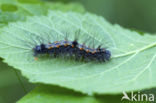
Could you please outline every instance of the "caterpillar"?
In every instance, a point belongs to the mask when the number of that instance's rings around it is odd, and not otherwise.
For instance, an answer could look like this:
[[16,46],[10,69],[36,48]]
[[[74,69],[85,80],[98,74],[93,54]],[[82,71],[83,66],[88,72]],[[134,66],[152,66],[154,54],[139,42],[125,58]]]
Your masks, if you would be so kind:
[[97,61],[102,62],[109,61],[111,56],[111,52],[108,50],[104,48],[99,47],[95,49],[96,48],[91,48],[86,46],[82,44],[79,44],[77,40],[71,41],[65,40],[61,40],[63,41],[56,41],[52,43],[46,44],[37,45],[33,48],[34,54],[35,58],[36,57],[40,54],[48,54],[54,57],[55,58],[63,55],[63,56],[67,55],[71,57],[75,58],[75,60],[82,61],[80,60],[85,61]]

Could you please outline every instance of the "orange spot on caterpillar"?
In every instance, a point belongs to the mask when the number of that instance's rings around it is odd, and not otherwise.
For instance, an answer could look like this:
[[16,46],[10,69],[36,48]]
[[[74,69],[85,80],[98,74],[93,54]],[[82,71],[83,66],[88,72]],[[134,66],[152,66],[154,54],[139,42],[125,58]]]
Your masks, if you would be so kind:
[[64,46],[68,46],[68,44],[64,44]]
[[87,53],[91,51],[87,50],[86,50]]
[[52,46],[47,49],[52,49],[53,47]]
[[36,57],[33,59],[36,61],[39,59]]
[[97,51],[93,51],[92,54],[95,54],[96,52]]
[[74,45],[71,46],[74,47]]
[[61,46],[59,45],[55,46],[58,48]]

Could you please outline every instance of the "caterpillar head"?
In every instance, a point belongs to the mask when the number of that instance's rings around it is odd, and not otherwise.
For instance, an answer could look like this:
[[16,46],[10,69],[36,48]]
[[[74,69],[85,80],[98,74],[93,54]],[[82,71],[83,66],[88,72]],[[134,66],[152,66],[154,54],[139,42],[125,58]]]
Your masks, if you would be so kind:
[[106,60],[109,60],[111,56],[111,52],[109,50],[103,49],[102,50],[103,54]]
[[40,44],[42,45],[38,45],[33,48],[34,54],[34,56],[37,56],[38,54],[42,54],[46,52],[47,49],[46,48],[45,44]]

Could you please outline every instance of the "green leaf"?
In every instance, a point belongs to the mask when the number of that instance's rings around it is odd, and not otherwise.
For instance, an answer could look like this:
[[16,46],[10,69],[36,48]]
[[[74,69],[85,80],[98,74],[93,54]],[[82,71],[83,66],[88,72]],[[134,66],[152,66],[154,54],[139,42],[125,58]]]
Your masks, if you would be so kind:
[[[0,9],[1,13],[0,18],[0,23],[2,26],[6,26],[4,25],[6,24],[9,22],[13,22],[23,20],[27,19],[26,18],[26,16],[39,15],[39,14],[41,15],[46,14],[47,10],[44,5],[40,3],[39,0],[36,0],[39,2],[35,4],[28,3],[26,4],[16,1],[18,0],[0,0]],[[5,24],[3,25],[1,24]],[[36,12],[33,12],[34,11]]]
[[[95,93],[101,94],[112,93],[120,93],[124,91],[141,90],[139,89],[151,88],[156,86],[155,76],[156,72],[155,65],[156,67],[156,53],[155,55],[156,47],[156,37],[148,34],[140,35],[136,32],[128,30],[123,28],[118,25],[112,25],[102,18],[102,17],[87,13],[86,14],[82,14],[71,12],[64,13],[57,11],[51,11],[48,16],[43,16],[39,17],[35,16],[30,18],[25,22],[12,23],[7,27],[2,30],[0,37],[0,56],[5,59],[4,62],[5,62],[21,71],[24,76],[28,78],[30,82],[37,83],[52,84],[57,85],[90,94]],[[112,57],[110,61],[103,63],[85,63],[68,60],[59,59],[45,58],[40,57],[38,61],[34,60],[32,48],[37,44],[42,43],[39,41],[44,41],[44,43],[53,42],[57,40],[64,40],[66,33],[68,33],[68,40],[74,40],[76,31],[80,30],[79,38],[79,42],[82,43],[87,40],[86,45],[89,45],[94,40],[96,47],[101,44],[105,47],[112,52]]]
[[85,96],[79,93],[75,93],[75,92],[64,89],[61,88],[61,89],[57,87],[45,86],[40,86],[36,88],[31,92],[19,101],[17,103],[100,103],[100,101],[98,102],[98,100],[95,99],[97,98]]
[[[70,90],[66,89],[53,86],[42,85],[37,87],[36,88],[25,96],[20,100],[16,103],[120,103],[121,101],[121,97],[124,95],[103,95],[87,96]],[[137,102],[133,101],[123,100],[122,103],[149,103],[151,102],[141,101],[135,101]],[[129,93],[128,95],[130,95]]]
[[42,15],[46,15],[48,10],[48,9],[55,10],[61,10],[65,12],[68,11],[73,11],[83,13],[85,11],[83,7],[81,7],[83,6],[77,3],[73,3],[67,4],[66,5],[61,3],[43,2],[42,2],[39,0],[0,0],[0,27],[2,27],[9,23],[10,22],[23,21],[25,20],[27,16]]

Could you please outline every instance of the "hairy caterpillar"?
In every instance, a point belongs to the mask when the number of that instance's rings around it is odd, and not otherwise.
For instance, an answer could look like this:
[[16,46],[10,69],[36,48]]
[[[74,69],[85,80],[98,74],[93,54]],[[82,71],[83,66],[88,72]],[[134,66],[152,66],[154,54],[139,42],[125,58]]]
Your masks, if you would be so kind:
[[51,55],[55,58],[59,56],[66,55],[71,56],[69,57],[74,57],[75,59],[75,60],[92,61],[97,61],[104,62],[109,60],[111,56],[111,52],[110,51],[105,49],[106,48],[100,48],[100,46],[97,48],[96,49],[87,47],[87,46],[80,44],[79,44],[77,40],[71,41],[66,40],[62,41],[56,41],[52,43],[46,44],[44,44],[38,45],[33,48],[34,54],[34,56],[36,56],[40,54],[47,54]]

